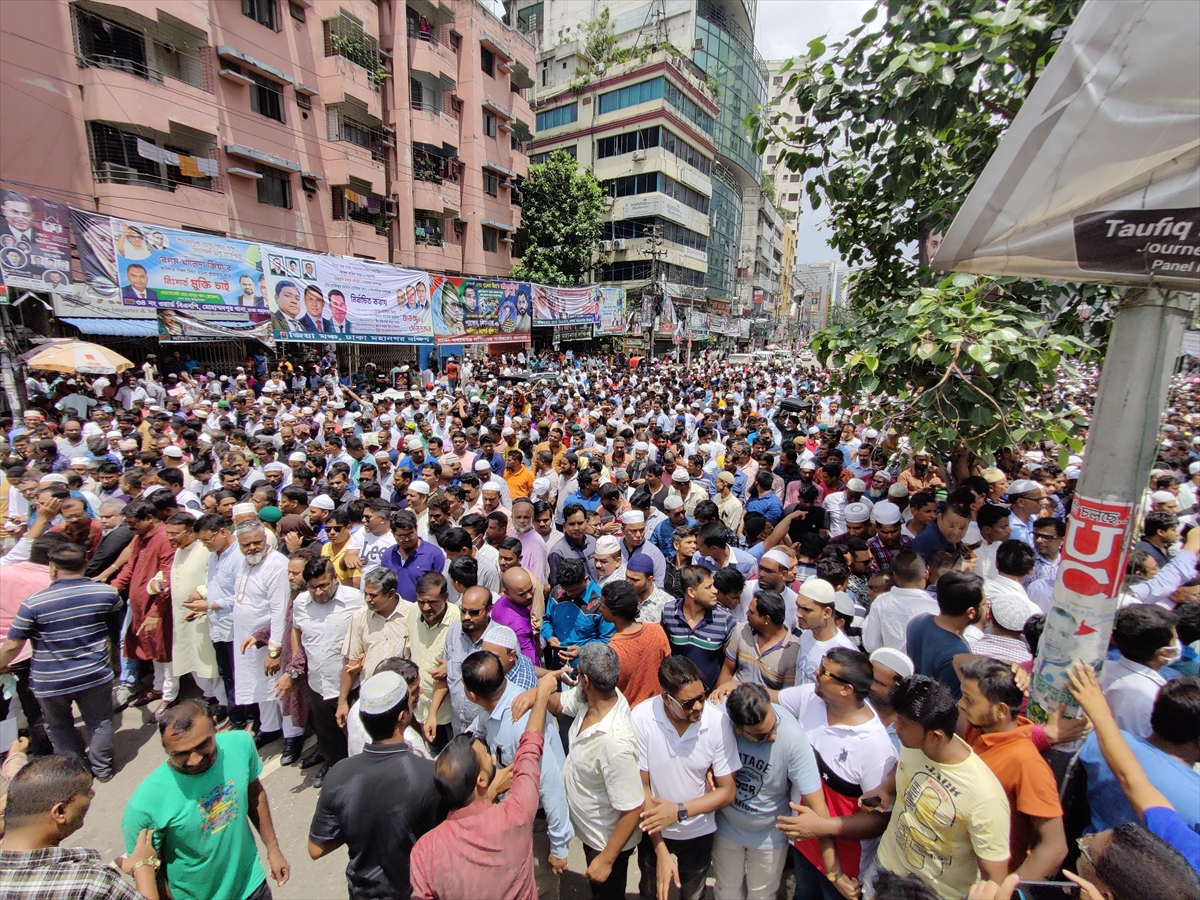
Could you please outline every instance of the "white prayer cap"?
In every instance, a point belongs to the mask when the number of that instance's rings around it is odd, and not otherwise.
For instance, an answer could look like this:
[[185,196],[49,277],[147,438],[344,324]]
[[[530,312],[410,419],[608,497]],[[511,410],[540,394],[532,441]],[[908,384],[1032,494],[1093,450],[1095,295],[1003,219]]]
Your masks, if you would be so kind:
[[484,642],[494,644],[510,650],[519,650],[519,642],[515,631],[507,626],[494,623],[487,629],[483,638]]
[[288,458],[289,462],[298,462],[300,463],[307,462],[307,455],[302,452],[292,452]]
[[424,480],[415,480],[410,483],[408,490],[427,496],[430,492],[430,486]]
[[645,514],[638,510],[628,510],[621,515],[620,519],[623,524],[630,525],[645,524]]
[[1034,481],[1027,479],[1019,479],[1009,484],[1008,493],[1010,496],[1019,495],[1041,489],[1041,485]]
[[680,484],[690,482],[691,479],[689,474],[685,468],[677,468],[672,472],[671,481]]
[[68,484],[67,478],[64,475],[57,473],[43,475],[39,480],[39,486],[58,484],[64,485]]
[[271,462],[262,467],[265,473],[271,471],[282,472],[287,468],[280,462]]
[[1151,494],[1151,499],[1154,504],[1163,504],[1177,501],[1176,496],[1168,491],[1162,490],[1164,491],[1156,491]]
[[790,569],[792,565],[792,561],[785,552],[777,548],[772,548],[763,555],[763,559],[769,559],[785,569]]
[[616,537],[609,535],[604,535],[597,540],[595,553],[600,554],[608,555],[620,553],[620,544]]
[[648,451],[649,447],[649,443],[642,441],[637,441],[634,445],[634,451]]
[[74,467],[78,465],[89,466],[93,461],[90,457],[82,456],[71,458],[69,466]]
[[333,511],[336,507],[335,503],[332,498],[324,494],[320,494],[313,498],[309,504],[311,508],[328,511]]
[[385,450],[379,450],[374,454],[374,458],[379,459],[388,459],[390,462],[390,453]]
[[489,480],[481,485],[481,491],[487,491],[499,493],[502,493],[503,489],[500,482],[493,480]]
[[548,478],[542,477],[534,479],[532,488],[533,494],[537,497],[544,497],[548,492],[550,488],[550,482]]
[[383,713],[396,708],[407,698],[408,692],[406,681],[397,673],[392,671],[383,671],[375,674],[362,685],[359,697],[359,705],[360,713],[373,714]]
[[844,509],[845,519],[847,523],[863,523],[869,521],[871,512],[871,508],[868,504],[861,502],[855,502],[846,505]]
[[232,512],[232,516],[247,515],[257,516],[257,510],[253,503],[239,503],[234,505]]
[[670,511],[681,508],[685,505],[683,499],[676,495],[669,495],[663,502],[664,509]]
[[846,485],[847,490],[854,492],[865,493],[867,486],[863,480],[858,478],[851,478]]
[[105,436],[110,439],[118,439],[122,437],[122,432],[116,429],[114,429],[107,432]]
[[474,471],[479,472],[485,471],[490,472],[491,468],[490,463],[486,460],[480,459],[475,462],[473,466]]
[[909,491],[906,485],[902,482],[898,482],[891,485],[888,490],[888,498],[903,498],[909,496]]
[[902,514],[900,508],[895,504],[888,501],[883,501],[874,505],[871,515],[877,525],[892,525],[901,522]]
[[877,662],[897,673],[900,678],[911,678],[915,672],[915,668],[910,658],[898,649],[887,647],[882,647],[873,652],[869,658],[871,662]]
[[[1081,475],[1081,468],[1077,466],[1070,466],[1064,470],[1063,475],[1066,480],[1078,480]],[[1197,474],[1200,470],[1200,461],[1192,464],[1189,468],[1189,474]]]
[[412,451],[424,449],[424,445],[420,438],[414,437],[410,437],[406,442],[406,448],[410,451]]
[[864,433],[864,438],[869,441],[876,440],[879,436],[879,432],[874,429],[867,429]]

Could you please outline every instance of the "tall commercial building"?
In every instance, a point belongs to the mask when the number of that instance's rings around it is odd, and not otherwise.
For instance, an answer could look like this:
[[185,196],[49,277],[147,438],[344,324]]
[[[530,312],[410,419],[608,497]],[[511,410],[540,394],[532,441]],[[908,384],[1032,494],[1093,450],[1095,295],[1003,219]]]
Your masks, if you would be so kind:
[[[777,141],[770,141],[765,154],[764,169],[774,180],[777,192],[776,207],[785,218],[793,218],[798,221],[801,213],[804,185],[799,174],[788,169],[784,157],[786,148]],[[797,127],[805,121],[805,115],[800,109],[793,92],[784,91],[792,72],[780,72],[786,60],[773,60],[767,62],[770,79],[769,83],[770,115],[779,117],[779,125],[783,127]]]
[[[761,158],[757,155],[742,122],[748,112],[766,101],[767,69],[753,42],[758,0],[515,0],[507,12],[511,24],[533,37],[538,48],[535,100],[540,115],[546,98],[549,106],[560,107],[562,75],[574,78],[575,60],[558,58],[574,41],[576,48],[585,42],[587,24],[607,9],[619,47],[672,46],[673,72],[693,71],[681,61],[694,64],[705,88],[700,98],[676,81],[691,103],[712,120],[711,126],[701,117],[691,117],[706,139],[694,138],[692,146],[703,153],[705,141],[716,149],[709,176],[707,248],[703,283],[680,285],[680,298],[722,316],[736,312],[738,268],[741,262],[745,195],[758,193],[761,177]],[[632,128],[644,110],[639,106],[626,114]],[[539,129],[537,136],[539,149],[551,137]],[[628,75],[631,80],[644,80],[637,66]],[[604,119],[606,127],[620,118]]]
[[[0,144],[0,179],[6,187],[87,209],[150,223],[379,260],[453,274],[500,275],[511,271],[511,236],[520,224],[519,183],[528,170],[525,149],[534,119],[528,100],[534,62],[533,43],[475,0],[4,0],[0,98],[6,136]],[[172,164],[177,153],[200,161],[185,168]]]

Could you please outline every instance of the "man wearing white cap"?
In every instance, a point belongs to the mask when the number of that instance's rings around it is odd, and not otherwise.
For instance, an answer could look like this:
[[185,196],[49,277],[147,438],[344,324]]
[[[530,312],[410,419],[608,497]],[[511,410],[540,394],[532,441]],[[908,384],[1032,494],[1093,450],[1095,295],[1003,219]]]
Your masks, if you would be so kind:
[[408,455],[400,459],[397,465],[409,469],[413,474],[414,479],[420,478],[421,468],[427,460],[424,444],[419,437],[412,436],[408,438],[405,445]]
[[1033,547],[1033,522],[1039,517],[1043,492],[1042,486],[1035,481],[1024,479],[1019,479],[1009,484],[1008,497],[1010,510],[1011,538],[1023,541]]
[[[1181,514],[1188,515],[1196,512],[1198,493],[1200,489],[1200,461],[1196,461],[1189,464],[1188,471],[1188,478],[1180,484],[1177,501]],[[1080,474],[1079,467],[1070,467],[1063,473],[1066,479],[1071,480],[1071,475],[1074,474],[1074,480],[1078,480]]]
[[642,553],[650,557],[654,565],[654,580],[656,585],[661,587],[665,584],[666,568],[666,560],[659,548],[652,543],[645,540],[646,535],[645,516],[640,510],[626,510],[620,517],[623,533],[620,543],[620,553],[623,561],[627,562],[633,554]]
[[612,581],[621,581],[625,579],[625,567],[622,559],[621,542],[613,535],[604,535],[597,539],[593,561],[597,578],[597,583],[600,587]]
[[816,674],[826,653],[837,646],[857,650],[852,641],[837,627],[834,616],[835,590],[829,582],[819,577],[813,577],[804,581],[798,590],[797,607],[797,624],[803,631],[800,641],[800,650],[796,665],[795,684],[800,685],[816,683]]
[[867,484],[858,478],[853,478],[848,481],[844,490],[827,494],[822,504],[828,514],[830,536],[835,538],[847,532],[846,524],[845,509],[848,503],[860,502],[867,488]]
[[351,896],[411,897],[409,858],[417,839],[435,827],[441,816],[441,799],[435,785],[433,763],[414,754],[404,738],[413,720],[412,703],[405,679],[395,671],[381,669],[364,683],[355,709],[370,742],[360,752],[336,765],[323,783],[309,831],[309,854],[316,860],[347,844],[350,855],[346,870],[348,891]]

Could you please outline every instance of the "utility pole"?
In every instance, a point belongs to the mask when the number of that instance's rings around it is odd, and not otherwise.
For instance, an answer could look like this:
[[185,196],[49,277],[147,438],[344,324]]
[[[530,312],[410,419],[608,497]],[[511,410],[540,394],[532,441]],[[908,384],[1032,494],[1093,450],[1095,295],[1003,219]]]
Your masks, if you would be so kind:
[[666,254],[662,223],[651,226],[646,238],[646,244],[644,252],[652,261],[651,274],[654,289],[653,313],[650,324],[648,355],[652,360],[655,356],[655,320],[661,314],[665,304],[665,289],[660,269],[660,261]]

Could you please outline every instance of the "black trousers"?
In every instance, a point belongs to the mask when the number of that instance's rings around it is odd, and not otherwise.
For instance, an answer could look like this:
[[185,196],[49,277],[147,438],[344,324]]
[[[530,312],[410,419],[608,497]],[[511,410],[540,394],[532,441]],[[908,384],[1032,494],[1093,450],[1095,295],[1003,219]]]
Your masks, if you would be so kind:
[[[631,848],[621,852],[613,864],[610,874],[606,881],[599,883],[588,880],[593,900],[625,900],[629,860],[635,848]],[[590,866],[592,862],[601,852],[586,845],[583,846],[586,863]]]
[[[326,764],[331,766],[348,756],[347,737],[345,731],[337,725],[336,714],[338,702],[337,698],[326,700],[309,686],[309,699],[310,703],[309,720],[317,737],[318,746]],[[349,704],[354,704],[356,691],[349,696]]]
[[235,696],[233,658],[233,641],[218,642],[214,641],[213,644],[215,652],[218,670],[227,694],[227,713],[230,723],[236,727],[240,727],[250,720],[257,711],[256,705],[238,705],[233,702]]
[[[714,833],[686,840],[664,839],[668,850],[676,857],[681,885],[680,900],[700,900],[704,893],[706,880],[711,864]],[[638,861],[640,872],[639,891],[640,897],[652,900],[657,897],[657,859],[651,841],[644,837],[638,846]]]
[[450,724],[442,725],[438,724],[434,740],[430,745],[430,749],[434,755],[438,754],[449,742],[452,736],[452,730]]
[[[17,691],[16,698],[29,725],[30,737],[29,755],[49,755],[54,752],[44,723],[42,710],[30,687],[30,659],[11,665],[10,670],[17,682]],[[0,720],[8,719],[12,701],[4,699],[0,694]]]

